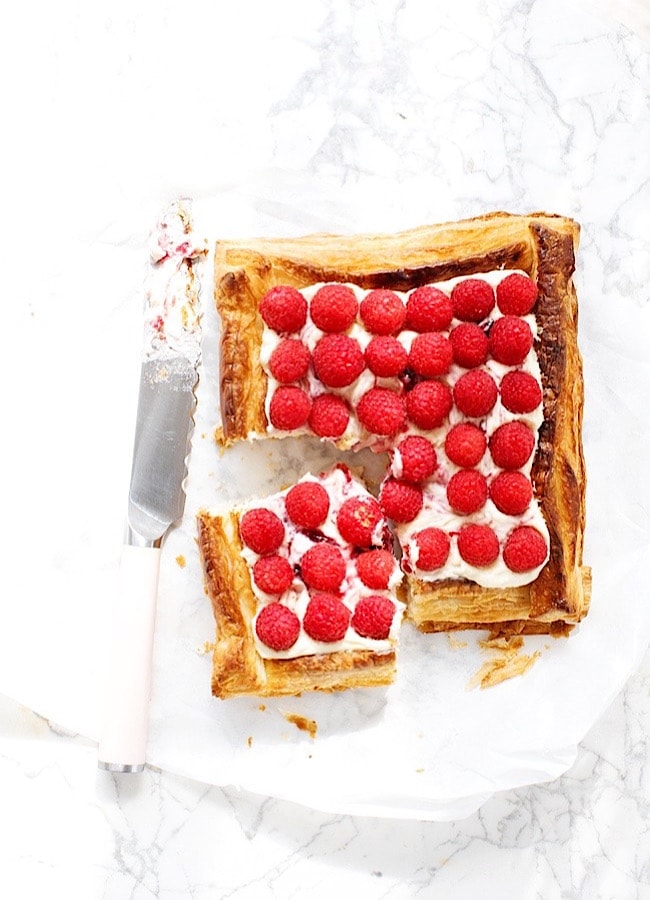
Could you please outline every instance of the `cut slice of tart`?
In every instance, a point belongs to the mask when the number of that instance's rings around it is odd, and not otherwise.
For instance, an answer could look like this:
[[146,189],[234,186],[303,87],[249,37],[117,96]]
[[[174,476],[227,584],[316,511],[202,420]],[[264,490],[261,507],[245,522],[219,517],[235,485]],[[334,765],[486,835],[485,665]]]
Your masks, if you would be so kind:
[[307,475],[290,488],[222,515],[201,511],[198,517],[199,543],[206,583],[216,622],[216,639],[213,657],[212,694],[221,698],[250,694],[261,696],[293,695],[312,690],[330,691],[390,684],[394,680],[397,641],[404,608],[395,591],[403,578],[392,552],[392,539],[378,502],[348,468],[341,464],[319,476]]

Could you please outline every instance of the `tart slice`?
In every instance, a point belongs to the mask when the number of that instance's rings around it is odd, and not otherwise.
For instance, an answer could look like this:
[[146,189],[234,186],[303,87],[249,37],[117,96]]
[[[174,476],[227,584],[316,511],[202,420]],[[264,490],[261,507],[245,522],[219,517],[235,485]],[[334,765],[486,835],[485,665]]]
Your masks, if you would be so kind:
[[[585,472],[581,438],[583,399],[582,365],[577,342],[577,301],[572,279],[579,228],[573,220],[543,213],[522,216],[495,214],[388,235],[313,235],[305,238],[218,243],[215,255],[215,301],[222,321],[221,370],[222,424],[216,439],[226,447],[237,440],[303,434],[332,442],[342,449],[388,451],[390,466],[380,499],[400,543],[407,595],[407,615],[423,632],[475,627],[510,632],[566,632],[582,619],[589,606],[590,570],[581,564],[585,514]],[[403,443],[418,438],[423,460]]]
[[404,608],[395,591],[403,578],[393,554],[391,534],[377,501],[347,468],[340,464],[321,476],[306,475],[289,489],[220,516],[204,511],[198,515],[199,542],[207,588],[216,621],[216,642],[213,656],[212,693],[221,698],[250,694],[261,696],[292,695],[311,690],[333,691],[353,687],[388,685],[394,680],[397,640]]

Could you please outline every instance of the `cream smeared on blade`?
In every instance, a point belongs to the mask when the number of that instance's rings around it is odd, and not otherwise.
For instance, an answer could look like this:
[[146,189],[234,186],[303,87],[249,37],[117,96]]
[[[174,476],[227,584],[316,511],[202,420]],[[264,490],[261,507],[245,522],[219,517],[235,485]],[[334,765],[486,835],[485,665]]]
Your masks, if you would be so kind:
[[179,199],[170,205],[155,225],[149,240],[150,261],[145,280],[145,358],[163,358],[169,354],[181,354],[195,363],[199,359],[201,338],[201,312],[198,300],[198,287],[194,264],[208,252],[207,239],[194,235],[191,211],[191,202],[187,199]]

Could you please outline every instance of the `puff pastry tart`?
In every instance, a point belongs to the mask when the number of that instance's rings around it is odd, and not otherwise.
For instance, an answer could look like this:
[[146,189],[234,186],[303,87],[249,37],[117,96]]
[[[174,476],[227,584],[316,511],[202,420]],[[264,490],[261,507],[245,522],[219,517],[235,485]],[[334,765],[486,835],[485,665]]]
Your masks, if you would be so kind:
[[391,536],[378,502],[346,466],[339,464],[326,474],[306,476],[290,488],[223,515],[201,512],[198,518],[200,547],[217,627],[217,639],[213,656],[212,692],[220,698],[249,694],[263,696],[296,694],[309,690],[340,690],[349,687],[387,685],[394,679],[397,639],[404,608],[394,591],[403,578],[391,549]]
[[222,321],[221,370],[222,425],[216,439],[226,447],[237,440],[303,434],[332,442],[341,449],[369,448],[387,453],[387,469],[378,499],[397,539],[406,593],[408,618],[423,632],[475,627],[503,632],[566,633],[587,614],[590,594],[590,571],[582,562],[585,515],[585,471],[582,447],[583,377],[577,338],[577,299],[572,280],[580,227],[571,219],[544,213],[523,215],[495,214],[388,235],[317,235],[294,239],[219,242],[215,254],[215,301]]

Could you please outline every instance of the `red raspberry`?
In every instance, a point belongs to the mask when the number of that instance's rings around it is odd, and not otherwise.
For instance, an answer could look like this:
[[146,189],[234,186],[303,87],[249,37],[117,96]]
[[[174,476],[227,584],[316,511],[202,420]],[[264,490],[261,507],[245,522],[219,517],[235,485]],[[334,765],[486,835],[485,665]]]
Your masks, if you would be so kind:
[[398,333],[403,327],[406,316],[406,309],[399,297],[393,291],[385,289],[376,289],[370,291],[361,301],[359,309],[361,319],[367,331],[376,335],[389,335]]
[[357,341],[349,336],[341,334],[328,334],[318,341],[313,352],[313,362],[316,375],[323,384],[329,387],[339,388],[347,386],[356,380],[364,369],[364,358],[363,353]]
[[449,431],[445,439],[445,452],[451,462],[464,468],[471,468],[478,465],[484,454],[487,444],[485,433],[477,425],[467,422],[455,424]]
[[392,465],[392,469],[394,476],[406,482],[415,483],[424,481],[432,476],[437,468],[437,458],[435,449],[431,442],[422,436],[410,435],[401,441],[396,449]]
[[351,619],[351,624],[354,630],[362,637],[377,640],[385,640],[389,637],[390,631],[396,608],[394,603],[387,597],[380,595],[372,595],[361,598],[357,603]]
[[293,570],[287,558],[276,555],[260,557],[253,566],[253,578],[256,585],[264,592],[268,594],[282,594],[291,586],[294,576]]
[[282,651],[290,649],[295,643],[300,633],[300,621],[293,611],[278,601],[274,601],[263,607],[257,617],[255,625],[256,633],[261,642],[275,651]]
[[379,377],[389,377],[396,376],[406,367],[408,360],[408,353],[401,343],[393,336],[379,336],[372,339],[366,348],[364,355],[366,364],[373,373]]
[[504,315],[522,316],[531,312],[537,300],[538,292],[537,286],[529,277],[519,273],[512,273],[504,278],[497,286],[496,291],[497,306]]
[[476,512],[484,506],[488,495],[487,481],[484,475],[475,469],[464,469],[455,473],[448,482],[446,492],[450,507],[458,514],[466,515]]
[[532,431],[525,423],[518,421],[506,422],[497,428],[490,437],[489,444],[490,451],[495,465],[503,469],[510,470],[520,469],[527,463],[533,451],[535,443],[535,437]]
[[406,320],[405,324],[407,329],[420,332],[439,331],[447,329],[452,321],[453,309],[451,300],[443,291],[431,286],[423,286],[415,289],[409,296],[406,305]]
[[364,585],[374,590],[387,589],[395,567],[395,561],[393,556],[388,550],[378,549],[362,553],[356,559],[357,574]]
[[423,501],[422,491],[419,487],[390,477],[382,485],[379,501],[385,515],[396,523],[404,523],[412,521],[422,509]]
[[260,302],[259,310],[263,320],[267,326],[278,333],[294,333],[300,331],[306,322],[307,314],[307,302],[301,293],[292,286],[280,285],[270,289]]
[[504,562],[511,571],[519,573],[529,571],[542,565],[547,556],[548,550],[545,538],[538,530],[531,526],[519,526],[512,531],[506,540],[503,552]]
[[404,399],[401,395],[387,388],[372,388],[363,395],[358,403],[357,414],[359,421],[370,433],[385,436],[396,434],[404,425],[406,414]]
[[315,325],[323,331],[329,333],[346,331],[352,325],[356,318],[358,310],[358,303],[354,291],[348,286],[340,284],[327,284],[318,289],[311,300],[310,309],[310,316]]
[[503,471],[491,481],[489,492],[490,498],[499,511],[507,515],[517,516],[522,514],[528,507],[532,499],[533,493],[531,481],[521,472],[513,471]]
[[328,643],[336,642],[343,639],[347,630],[351,615],[350,611],[338,597],[328,593],[321,593],[312,597],[307,606],[303,620],[303,627],[308,636],[317,641]]
[[418,383],[406,396],[406,409],[408,417],[414,425],[424,430],[434,429],[442,424],[447,416],[452,406],[452,394],[448,387],[440,381],[432,380]]
[[542,393],[540,385],[534,377],[528,373],[519,370],[506,373],[501,382],[500,390],[502,405],[511,412],[518,414],[523,414],[531,412],[537,408],[542,401]]
[[297,386],[281,386],[274,391],[269,407],[269,415],[270,421],[274,428],[287,431],[298,429],[307,423],[311,407],[311,401],[307,393]]
[[504,365],[513,366],[520,365],[525,359],[533,345],[533,335],[529,324],[522,318],[515,316],[503,316],[494,323],[490,331],[489,342],[490,352],[493,358]]
[[478,322],[485,320],[493,310],[495,303],[495,297],[493,289],[487,282],[479,278],[468,278],[456,284],[451,293],[451,299],[455,317],[463,321]]
[[410,367],[418,374],[424,377],[433,377],[447,373],[453,360],[453,353],[452,346],[448,338],[441,334],[434,332],[425,332],[416,336],[412,342],[408,357]]
[[324,393],[314,398],[308,420],[308,424],[313,432],[320,437],[327,438],[338,438],[344,433],[348,425],[350,415],[348,407],[344,399],[334,394]]
[[329,496],[326,489],[321,484],[311,481],[303,481],[290,488],[285,497],[285,505],[288,516],[298,527],[310,530],[319,528],[326,519],[330,504]]
[[473,369],[460,376],[453,389],[453,398],[459,410],[465,415],[471,418],[480,418],[486,416],[492,409],[496,402],[498,394],[497,386],[492,377],[488,372],[482,369]]
[[346,564],[340,549],[335,545],[327,543],[317,543],[304,553],[300,561],[301,574],[304,581],[310,588],[329,592],[338,590],[345,576]]
[[440,529],[434,527],[430,527],[422,530],[415,535],[415,541],[418,552],[416,564],[417,568],[423,571],[432,571],[442,567],[447,560],[450,548],[450,540],[448,535]]
[[309,350],[299,339],[291,338],[283,341],[274,349],[269,360],[269,369],[273,377],[280,383],[288,383],[300,380],[306,376],[311,358]]
[[463,560],[469,564],[478,567],[486,567],[493,563],[499,555],[499,541],[494,531],[488,525],[467,524],[460,529],[457,542],[459,553]]
[[266,508],[255,508],[244,513],[240,522],[240,535],[244,544],[258,554],[267,554],[274,553],[282,543],[285,533],[283,523],[276,514]]
[[369,496],[364,498],[354,497],[344,501],[337,515],[337,527],[343,539],[349,543],[361,547],[368,547],[381,542],[381,537],[378,533],[379,525],[383,523],[384,519],[381,509],[377,501]]
[[452,346],[454,361],[459,365],[465,368],[474,368],[484,364],[488,358],[489,343],[488,338],[483,329],[478,324],[471,322],[464,322],[452,329],[449,338]]

